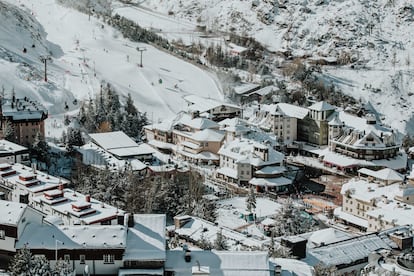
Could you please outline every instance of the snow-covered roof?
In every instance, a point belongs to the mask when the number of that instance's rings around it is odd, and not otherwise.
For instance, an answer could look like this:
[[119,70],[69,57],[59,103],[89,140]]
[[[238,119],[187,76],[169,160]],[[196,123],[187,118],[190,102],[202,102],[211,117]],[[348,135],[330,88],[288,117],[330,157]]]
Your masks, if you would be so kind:
[[153,275],[160,276],[164,275],[164,269],[162,268],[151,268],[153,269],[147,268],[124,268],[126,269],[120,268],[118,271],[118,276],[125,276],[132,275],[130,276],[139,275]]
[[407,160],[407,154],[404,152],[399,152],[399,154],[393,158],[386,159],[374,160],[369,161],[361,159],[357,159],[347,156],[334,152],[330,151],[328,148],[320,152],[320,156],[323,156],[323,161],[343,167],[354,167],[352,166],[361,167],[387,167],[396,170],[398,170],[406,168]]
[[63,189],[63,196],[55,199],[47,199],[44,194],[34,197],[32,201],[49,205],[51,209],[60,214],[65,215],[69,215],[74,218],[78,218],[79,222],[82,222],[86,224],[94,224],[109,220],[116,219],[120,215],[124,214],[124,211],[95,199],[89,197],[90,201],[87,201],[87,196],[69,189]]
[[191,111],[197,111],[201,113],[206,112],[218,107],[223,106],[231,107],[233,108],[240,109],[240,107],[234,104],[228,103],[223,101],[215,100],[217,99],[205,98],[200,96],[194,95],[189,95],[184,97],[184,98],[190,105],[188,106],[188,110]]
[[[218,152],[219,154],[233,159],[237,162],[250,164],[256,166],[262,166],[280,163],[282,163],[284,159],[284,154],[277,151],[270,147],[249,139],[236,139],[223,145]],[[254,150],[255,148],[268,150],[268,159],[264,160],[256,154]]]
[[302,119],[307,115],[309,111],[305,108],[290,104],[286,103],[278,103],[277,105],[277,109],[285,115],[285,116],[293,118]]
[[3,225],[8,225],[17,226],[26,208],[26,204],[2,200],[0,200],[0,224]]
[[1,139],[0,142],[0,154],[3,154],[8,153],[12,154],[25,151],[28,151],[28,148],[15,143],[9,141],[4,139]]
[[287,169],[283,166],[267,166],[261,169],[256,171],[255,174],[258,175],[276,175],[284,173],[286,170]]
[[325,228],[327,229],[323,229],[312,232],[311,237],[310,235],[308,239],[308,243],[307,247],[309,248],[312,247],[316,247],[322,245],[330,244],[336,242],[348,239],[354,236],[346,232],[333,228]]
[[113,149],[109,149],[108,152],[116,156],[124,157],[133,156],[137,157],[140,156],[147,155],[151,155],[156,152],[155,151],[152,147],[145,143],[142,143],[137,146],[131,147],[126,147]]
[[191,135],[191,138],[197,141],[203,141],[220,142],[223,140],[225,135],[224,134],[222,131],[211,129],[206,129],[199,131]]
[[259,251],[217,251],[213,250],[209,251],[191,251],[191,262],[186,262],[184,257],[186,252],[182,250],[171,250],[167,252],[167,259],[165,265],[165,271],[175,271],[175,276],[192,276],[192,267],[198,267],[199,264],[204,267],[209,267],[210,275],[233,276],[270,276],[270,270],[267,252]]
[[275,265],[280,265],[282,270],[282,276],[311,276],[315,275],[313,267],[309,265],[302,261],[293,259],[283,258],[275,258],[270,260],[274,261]]
[[[9,170],[0,172],[5,174],[0,177],[5,181],[7,186],[13,185],[17,185],[21,189],[23,189],[31,193],[38,193],[47,190],[58,188],[60,184],[66,185],[70,182],[62,178],[58,178],[47,174],[43,172],[39,171],[18,163],[11,165],[6,163],[5,166],[7,167],[11,167]],[[30,176],[35,178],[27,181],[20,179],[20,176],[25,177]],[[5,172],[11,172],[9,174]]]
[[404,177],[400,174],[392,169],[386,168],[376,171],[371,170],[366,168],[362,168],[357,171],[360,173],[366,175],[371,176],[377,179],[388,181],[401,182],[404,180]]
[[29,247],[31,249],[46,249],[50,250],[61,249],[67,249],[71,250],[76,249],[84,250],[89,249],[123,249],[126,245],[126,238],[127,234],[126,227],[119,225],[98,225],[90,226],[84,225],[80,226],[59,226],[42,223],[30,223],[26,225],[26,227],[16,243],[16,248],[21,248],[25,246]]
[[276,86],[272,85],[271,85],[264,87],[252,92],[246,95],[249,96],[253,94],[257,94],[263,96],[264,96],[272,92],[279,90]]
[[[120,157],[114,155],[108,151],[105,150],[95,144],[91,142],[84,145],[77,149],[83,156],[82,159],[83,162],[88,165],[92,165],[104,169],[108,169],[112,171],[123,170],[127,166],[134,170],[139,171],[144,170],[147,166],[139,160],[135,159],[136,155],[121,159],[119,159]],[[155,149],[151,148],[154,154],[156,153]],[[121,150],[127,150],[126,148]]]
[[249,184],[256,186],[275,187],[290,185],[291,185],[293,181],[292,180],[285,177],[271,178],[259,178],[253,177],[249,182]]
[[225,175],[234,179],[236,179],[238,178],[238,174],[237,170],[233,169],[229,167],[221,167],[216,170],[217,173]]
[[240,244],[247,247],[259,247],[263,245],[268,240],[261,239],[253,236],[249,237],[245,234],[232,230],[226,227],[216,225],[213,223],[203,219],[195,217],[191,217],[191,219],[181,227],[174,230],[178,235],[186,237],[190,239],[198,241],[205,238],[213,244],[220,230],[222,234],[227,240],[228,245],[233,246]]
[[190,158],[202,160],[215,160],[215,161],[219,160],[219,156],[211,152],[207,151],[203,151],[195,154],[190,152],[185,151],[179,148],[175,151],[180,154],[181,154]]
[[13,121],[29,120],[42,120],[46,119],[47,115],[47,110],[40,103],[31,100],[27,98],[18,98],[13,103],[12,99],[2,99],[1,107],[2,109],[2,116],[12,118]]
[[165,238],[166,218],[164,214],[137,214],[133,216],[135,223],[133,227],[128,229],[127,240],[127,244],[123,259],[124,261],[137,260],[165,260],[166,256],[165,243]]
[[333,115],[333,118],[329,120],[328,125],[333,126],[341,126],[345,124],[339,119],[337,114],[336,113],[334,117]]
[[260,88],[260,85],[255,84],[251,83],[244,83],[235,87],[234,88],[235,93],[240,95],[257,90]]
[[349,213],[342,211],[342,209],[343,208],[339,207],[335,209],[334,210],[334,216],[351,223],[362,227],[366,229],[368,228],[368,221],[359,217],[353,215]]
[[109,150],[123,148],[133,148],[138,146],[138,144],[122,131],[116,131],[112,132],[98,133],[93,133],[89,134],[89,135],[94,142],[102,148],[106,150]]
[[278,222],[276,220],[269,218],[265,218],[264,220],[259,223],[266,226],[273,226],[277,224]]
[[324,101],[320,101],[308,107],[308,109],[318,111],[322,111],[335,110],[336,108],[336,107]]
[[397,245],[388,236],[393,233],[400,231],[406,231],[410,229],[406,226],[402,226],[386,230],[378,233],[368,234],[362,236],[356,237],[335,243],[307,250],[307,258],[304,260],[311,265],[315,265],[320,262],[327,266],[342,265],[352,264],[354,262],[362,260],[366,260],[369,254],[378,249],[386,249],[397,248]]
[[384,185],[367,181],[363,179],[354,179],[356,178],[350,180],[342,186],[341,190],[341,194],[345,195],[347,190],[351,191],[350,195],[351,197],[365,202],[369,202],[374,199],[380,198],[386,196],[391,199],[399,192],[400,188],[399,183],[388,185]]
[[178,114],[174,122],[174,126],[179,125],[184,125],[196,130],[201,130],[205,129],[214,128],[218,129],[219,128],[219,124],[209,119],[200,117],[192,118],[192,116],[186,113],[182,113]]

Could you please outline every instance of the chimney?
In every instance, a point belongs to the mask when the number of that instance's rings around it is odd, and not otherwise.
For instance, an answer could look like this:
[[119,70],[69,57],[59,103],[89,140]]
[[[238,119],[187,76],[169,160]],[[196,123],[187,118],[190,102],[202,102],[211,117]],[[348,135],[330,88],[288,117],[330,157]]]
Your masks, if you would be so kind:
[[127,227],[128,227],[128,223],[130,214],[128,213],[126,213],[124,217],[124,226]]
[[88,202],[90,202],[90,195],[86,195],[85,197],[85,201]]
[[64,187],[64,184],[60,183],[58,187],[59,190],[63,191]]
[[187,262],[191,262],[191,251],[189,250],[188,249],[185,253],[184,258],[186,263]]
[[274,273],[275,276],[280,276],[282,272],[282,269],[280,265],[275,265],[274,270],[275,270]]
[[391,240],[395,242],[400,250],[412,250],[413,246],[413,236],[411,235],[407,232],[400,231],[396,231],[389,236]]

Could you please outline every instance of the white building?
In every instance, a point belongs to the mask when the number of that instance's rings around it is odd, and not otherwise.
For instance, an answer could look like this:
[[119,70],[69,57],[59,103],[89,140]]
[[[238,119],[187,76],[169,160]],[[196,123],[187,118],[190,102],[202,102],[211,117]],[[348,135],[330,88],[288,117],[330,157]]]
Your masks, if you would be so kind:
[[59,217],[62,221],[64,225],[89,225],[93,224],[110,225],[115,225],[123,220],[125,212],[117,208],[92,198],[88,195],[84,195],[67,188],[65,190],[62,185],[57,189],[48,190],[32,198],[30,205],[34,208],[40,211],[47,216]]
[[29,152],[28,148],[11,142],[1,138],[0,143],[0,163],[29,163]]
[[33,198],[38,195],[40,195],[44,192],[49,190],[56,189],[61,185],[65,186],[70,182],[61,178],[54,177],[45,173],[18,163],[14,164],[2,163],[4,164],[0,164],[0,186],[6,193],[6,199],[16,202],[25,203],[33,202]]
[[292,180],[286,178],[281,175],[285,172],[284,163],[284,155],[271,147],[252,140],[244,139],[237,139],[222,146],[219,152],[220,156],[220,167],[216,172],[216,178],[229,183],[240,185],[253,185],[266,191],[271,190],[278,192],[284,190],[288,186],[292,184]]
[[33,223],[40,223],[42,220],[42,215],[38,212],[31,208],[26,208],[26,204],[1,200],[0,201],[0,251],[4,254],[8,254],[16,251],[15,246],[15,242],[20,239],[23,230],[28,224]]
[[341,193],[343,196],[343,204],[342,208],[337,208],[334,213],[338,218],[355,225],[370,232],[382,230],[391,228],[395,226],[412,224],[414,197],[414,186],[403,183],[403,177],[394,171],[388,169],[384,169],[376,172],[366,169],[359,169],[360,174],[366,175],[366,178],[354,178],[342,186]]
[[239,117],[241,113],[241,109],[239,106],[216,99],[206,98],[195,95],[189,95],[184,98],[188,104],[187,111],[197,117],[197,116],[208,118],[214,121],[220,121],[224,119],[229,118]]

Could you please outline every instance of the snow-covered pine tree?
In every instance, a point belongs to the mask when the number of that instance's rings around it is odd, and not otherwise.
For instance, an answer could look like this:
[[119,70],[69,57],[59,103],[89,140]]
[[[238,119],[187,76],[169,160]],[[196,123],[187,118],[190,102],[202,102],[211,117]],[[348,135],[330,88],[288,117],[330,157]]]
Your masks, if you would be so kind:
[[72,267],[69,262],[59,259],[55,266],[53,270],[53,276],[69,276],[73,275],[73,271]]
[[229,247],[228,246],[226,238],[224,237],[222,233],[222,229],[219,229],[221,230],[217,232],[216,238],[214,242],[214,249],[224,251],[224,250],[228,250]]
[[14,130],[12,123],[8,120],[6,120],[3,125],[2,132],[4,139],[8,140],[9,141],[15,141]]
[[43,256],[33,256],[30,251],[28,247],[24,246],[22,249],[18,250],[14,257],[12,259],[9,266],[9,270],[12,276],[46,276],[51,275],[50,265],[48,260]]
[[311,231],[315,229],[315,222],[312,217],[304,213],[303,209],[293,204],[293,203],[290,199],[279,209],[278,214],[274,218],[277,222],[274,229],[275,236],[288,236],[295,235]]
[[246,206],[247,210],[251,213],[253,213],[256,207],[256,197],[255,192],[253,186],[249,189],[249,193],[247,198],[246,199]]

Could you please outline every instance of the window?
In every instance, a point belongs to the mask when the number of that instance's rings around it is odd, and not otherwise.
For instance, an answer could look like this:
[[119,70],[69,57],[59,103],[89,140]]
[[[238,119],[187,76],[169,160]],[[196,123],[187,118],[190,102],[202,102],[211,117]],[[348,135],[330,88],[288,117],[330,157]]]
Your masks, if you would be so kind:
[[104,254],[103,257],[104,264],[113,264],[114,262],[114,255],[110,254]]
[[85,255],[80,255],[80,264],[85,264]]
[[5,237],[5,230],[0,230],[0,239],[3,239],[4,241]]

